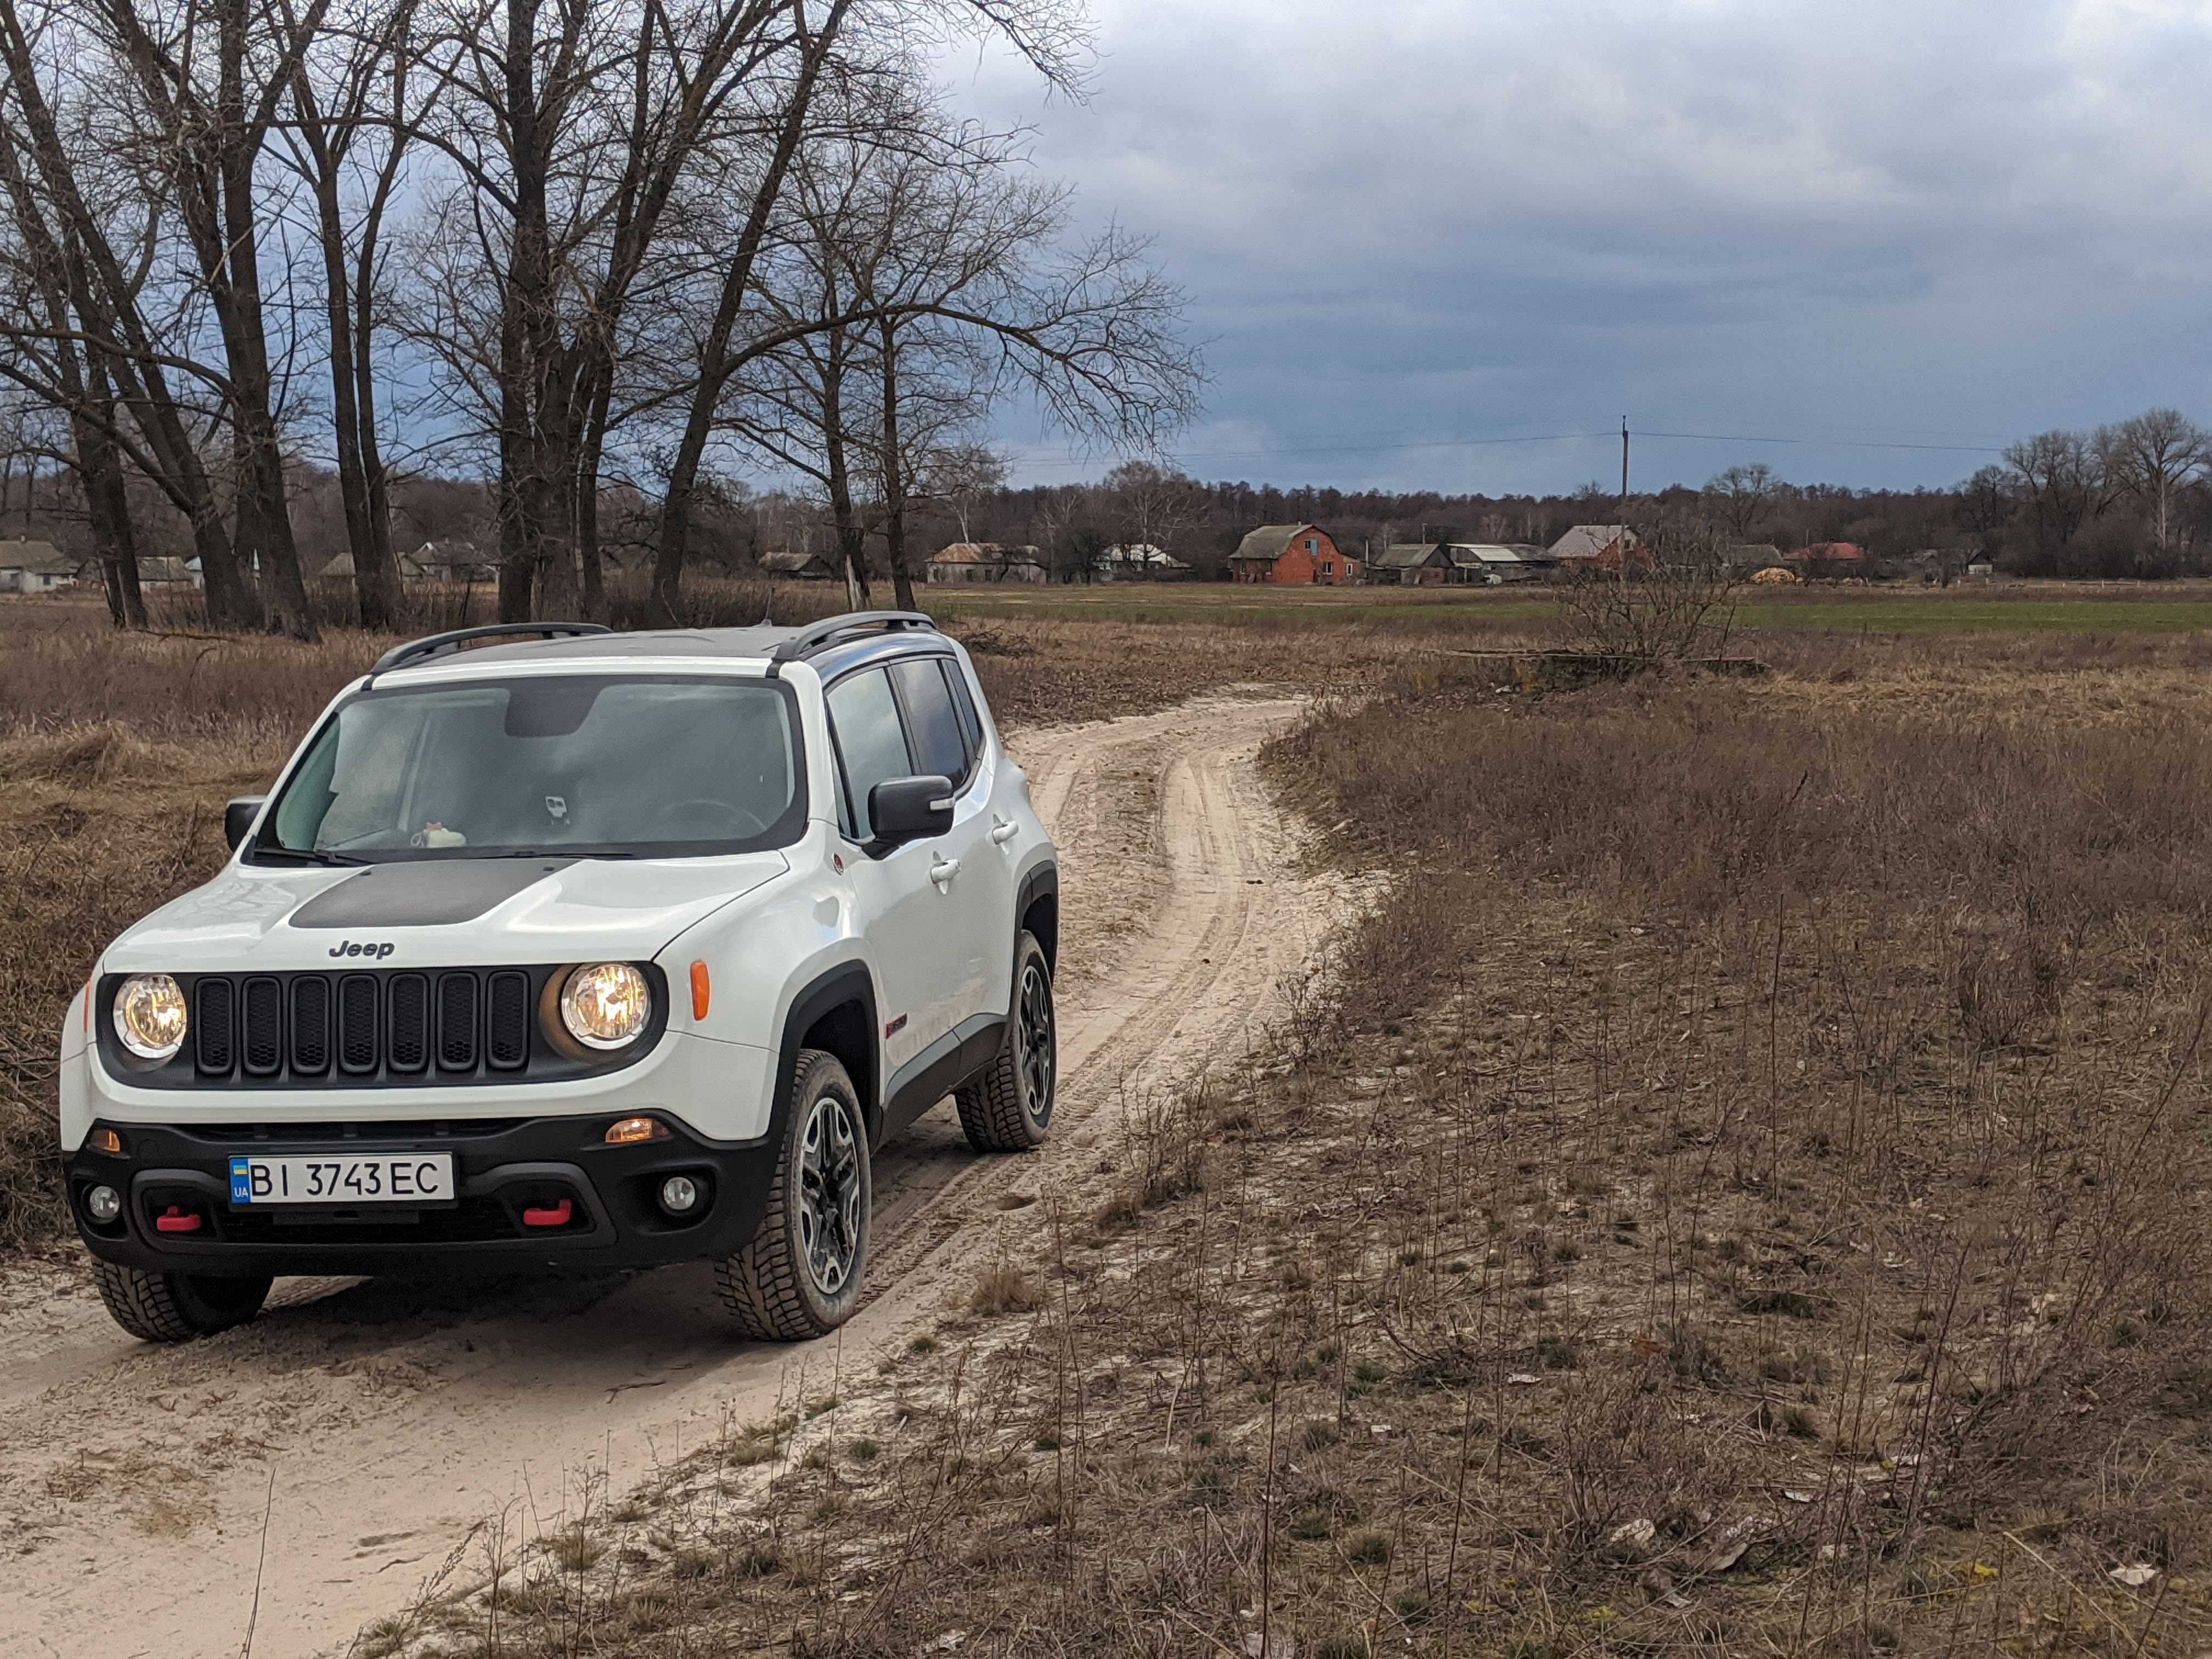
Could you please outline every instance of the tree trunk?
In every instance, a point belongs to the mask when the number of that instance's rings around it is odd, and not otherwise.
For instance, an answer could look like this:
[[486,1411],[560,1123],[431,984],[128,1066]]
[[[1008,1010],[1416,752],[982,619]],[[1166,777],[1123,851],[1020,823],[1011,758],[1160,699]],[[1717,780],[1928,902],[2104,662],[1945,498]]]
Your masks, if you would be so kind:
[[105,366],[95,354],[88,362],[88,406],[73,422],[79,474],[86,499],[88,528],[95,556],[100,562],[112,621],[119,627],[143,629],[148,623],[122,464],[109,431],[116,414]]
[[908,562],[905,528],[906,483],[900,439],[896,325],[888,317],[879,322],[880,374],[883,394],[882,440],[885,500],[885,537],[897,608],[915,610],[913,580]]
[[714,318],[700,356],[701,373],[664,494],[654,576],[655,604],[673,621],[691,526],[693,501],[706,447],[727,375],[730,343],[751,283],[751,275],[792,161],[798,149],[823,66],[835,43],[852,0],[832,0],[822,24],[802,48],[801,65],[768,167],[758,187],[727,270]]
[[827,336],[822,380],[822,403],[827,488],[849,595],[857,593],[860,604],[866,605],[870,592],[866,550],[866,528],[860,522],[852,495],[848,447],[842,417],[842,380],[846,358],[847,337],[842,330],[834,330]]

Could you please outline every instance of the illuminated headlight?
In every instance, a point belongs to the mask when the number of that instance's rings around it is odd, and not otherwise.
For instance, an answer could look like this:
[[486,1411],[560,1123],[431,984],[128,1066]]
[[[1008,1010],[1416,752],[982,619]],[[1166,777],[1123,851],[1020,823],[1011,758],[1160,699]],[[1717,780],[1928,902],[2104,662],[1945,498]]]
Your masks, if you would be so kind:
[[591,1048],[610,1050],[624,1047],[645,1031],[651,1014],[651,990],[642,973],[627,963],[602,963],[579,968],[568,976],[560,997],[560,1012],[563,1025],[575,1040]]
[[146,1060],[163,1060],[176,1054],[185,1041],[188,1021],[185,998],[177,981],[168,975],[143,975],[128,977],[117,990],[113,1007],[113,1024],[119,1040],[130,1053]]

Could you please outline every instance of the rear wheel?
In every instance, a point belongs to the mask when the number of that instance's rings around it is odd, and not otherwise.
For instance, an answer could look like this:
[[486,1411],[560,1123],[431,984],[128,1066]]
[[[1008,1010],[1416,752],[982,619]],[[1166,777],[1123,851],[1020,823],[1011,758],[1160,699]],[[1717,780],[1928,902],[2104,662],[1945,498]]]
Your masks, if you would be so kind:
[[971,1146],[978,1152],[1016,1152],[1033,1149],[1047,1138],[1055,1096],[1057,1071],[1056,1025],[1050,966],[1038,941],[1026,931],[1018,936],[1013,964],[1012,1005],[1000,1053],[983,1073],[955,1092],[961,1121]]
[[794,1075],[782,1146],[763,1219],[749,1243],[717,1266],[722,1297],[749,1336],[765,1340],[803,1340],[823,1335],[842,1323],[855,1310],[867,1252],[872,1186],[865,1116],[848,1072],[832,1054],[802,1049]]
[[146,1341],[179,1342],[209,1335],[248,1322],[259,1313],[273,1282],[270,1276],[237,1278],[147,1271],[94,1258],[93,1267],[102,1299],[113,1319],[127,1333]]

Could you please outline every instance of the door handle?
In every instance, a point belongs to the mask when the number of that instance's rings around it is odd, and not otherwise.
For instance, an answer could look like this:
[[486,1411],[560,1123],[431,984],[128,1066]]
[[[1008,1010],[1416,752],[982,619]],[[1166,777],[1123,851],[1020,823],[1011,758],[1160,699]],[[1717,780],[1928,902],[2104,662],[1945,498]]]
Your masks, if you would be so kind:
[[959,860],[939,858],[933,861],[929,872],[932,881],[941,885],[948,884],[957,872],[960,867]]
[[1003,846],[1012,839],[1018,832],[1018,825],[1012,822],[1001,820],[996,822],[989,836],[994,844]]

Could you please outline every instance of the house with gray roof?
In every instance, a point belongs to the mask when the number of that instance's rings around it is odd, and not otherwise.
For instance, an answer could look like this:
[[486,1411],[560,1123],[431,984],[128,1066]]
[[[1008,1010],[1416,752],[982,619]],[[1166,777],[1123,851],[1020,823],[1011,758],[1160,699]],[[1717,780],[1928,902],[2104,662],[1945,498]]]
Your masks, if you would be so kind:
[[46,540],[0,540],[0,592],[30,594],[41,593],[73,584],[78,578],[79,561],[62,553]]

